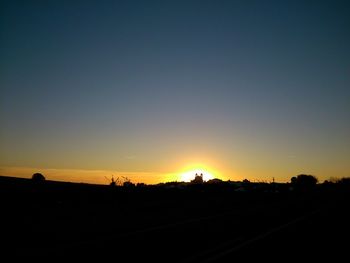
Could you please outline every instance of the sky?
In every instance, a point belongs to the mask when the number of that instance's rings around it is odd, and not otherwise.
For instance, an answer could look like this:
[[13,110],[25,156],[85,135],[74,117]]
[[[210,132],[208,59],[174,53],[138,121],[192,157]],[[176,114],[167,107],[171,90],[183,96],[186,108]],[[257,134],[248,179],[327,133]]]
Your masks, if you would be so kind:
[[5,1],[0,4],[0,174],[28,178],[35,172],[42,172],[48,179],[55,180],[106,183],[106,178],[126,176],[134,182],[154,183],[180,180],[184,172],[200,170],[224,180],[280,181],[285,183],[293,176],[303,173],[315,175],[321,181],[334,177],[350,177],[350,3],[346,1],[149,1]]

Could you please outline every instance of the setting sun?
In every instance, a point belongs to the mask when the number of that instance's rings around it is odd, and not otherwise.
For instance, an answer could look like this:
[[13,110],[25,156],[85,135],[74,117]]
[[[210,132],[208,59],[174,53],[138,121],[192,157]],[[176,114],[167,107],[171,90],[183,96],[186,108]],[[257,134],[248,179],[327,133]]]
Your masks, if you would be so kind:
[[184,171],[179,173],[179,180],[185,182],[189,182],[195,178],[196,174],[199,175],[203,174],[203,180],[206,181],[213,179],[216,177],[215,173],[209,169],[202,166],[202,165],[200,166],[193,166],[187,167]]

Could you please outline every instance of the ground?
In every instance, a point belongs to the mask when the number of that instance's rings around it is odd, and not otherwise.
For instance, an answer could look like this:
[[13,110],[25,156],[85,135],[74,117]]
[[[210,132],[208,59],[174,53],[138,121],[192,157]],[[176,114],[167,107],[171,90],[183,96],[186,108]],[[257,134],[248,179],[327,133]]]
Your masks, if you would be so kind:
[[177,189],[152,186],[123,188],[95,185],[52,182],[33,182],[27,179],[19,179],[0,177],[1,217],[3,248],[2,254],[17,259],[67,260],[72,259],[97,259],[101,261],[132,262],[231,262],[236,259],[255,259],[282,262],[286,259],[295,259],[308,258],[312,260],[330,257],[336,262],[346,255],[346,240],[349,235],[349,217],[347,210],[349,195],[347,191],[319,190],[308,192],[239,192],[221,186],[206,188],[199,185]]

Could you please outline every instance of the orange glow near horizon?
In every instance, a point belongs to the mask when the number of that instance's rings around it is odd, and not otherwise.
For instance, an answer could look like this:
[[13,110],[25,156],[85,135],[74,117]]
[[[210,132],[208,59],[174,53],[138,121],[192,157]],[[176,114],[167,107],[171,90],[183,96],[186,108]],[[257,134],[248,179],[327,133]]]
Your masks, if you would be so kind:
[[[239,181],[246,179],[257,182],[265,181],[270,182],[275,178],[275,182],[289,182],[291,177],[304,172],[301,170],[292,169],[284,176],[280,176],[281,170],[275,170],[261,171],[260,176],[256,176],[255,173],[248,170],[243,170],[235,169],[235,171],[226,170],[224,166],[213,165],[213,162],[207,161],[206,165],[196,162],[192,165],[184,166],[176,172],[164,172],[156,171],[152,172],[128,171],[103,170],[72,169],[21,167],[10,167],[0,166],[0,176],[9,176],[23,178],[30,178],[34,173],[39,172],[43,174],[47,180],[82,183],[101,184],[109,184],[112,175],[116,178],[128,177],[134,183],[156,184],[176,181],[179,182],[183,181],[188,182],[194,179],[196,173],[199,174],[203,173],[203,177],[204,181],[216,178],[226,181],[228,180]],[[332,174],[322,174],[322,171],[316,170],[309,172],[318,178],[320,182],[324,180],[330,180]],[[337,178],[348,177],[348,175],[339,170]]]
[[43,174],[46,178],[48,180],[71,182],[81,183],[104,184],[109,184],[109,179],[112,175],[116,178],[121,177],[127,177],[134,183],[138,183],[155,184],[176,181],[188,182],[194,179],[196,174],[203,174],[204,182],[214,178],[218,178],[223,179],[221,175],[218,171],[213,169],[208,166],[196,163],[191,165],[186,166],[178,172],[169,173],[153,172],[120,172],[112,170],[95,170],[73,169],[54,169],[44,168],[22,167],[0,167],[0,175],[24,178],[30,178],[34,173],[39,172]]

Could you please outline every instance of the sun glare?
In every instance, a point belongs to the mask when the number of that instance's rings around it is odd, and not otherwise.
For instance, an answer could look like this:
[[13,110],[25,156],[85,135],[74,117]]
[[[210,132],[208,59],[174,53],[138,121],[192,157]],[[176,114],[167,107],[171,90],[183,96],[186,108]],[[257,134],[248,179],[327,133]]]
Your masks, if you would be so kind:
[[209,169],[200,167],[191,167],[180,173],[179,172],[179,177],[180,181],[187,182],[189,182],[195,178],[196,174],[199,175],[203,175],[203,180],[206,181],[216,178],[213,172],[209,171]]

